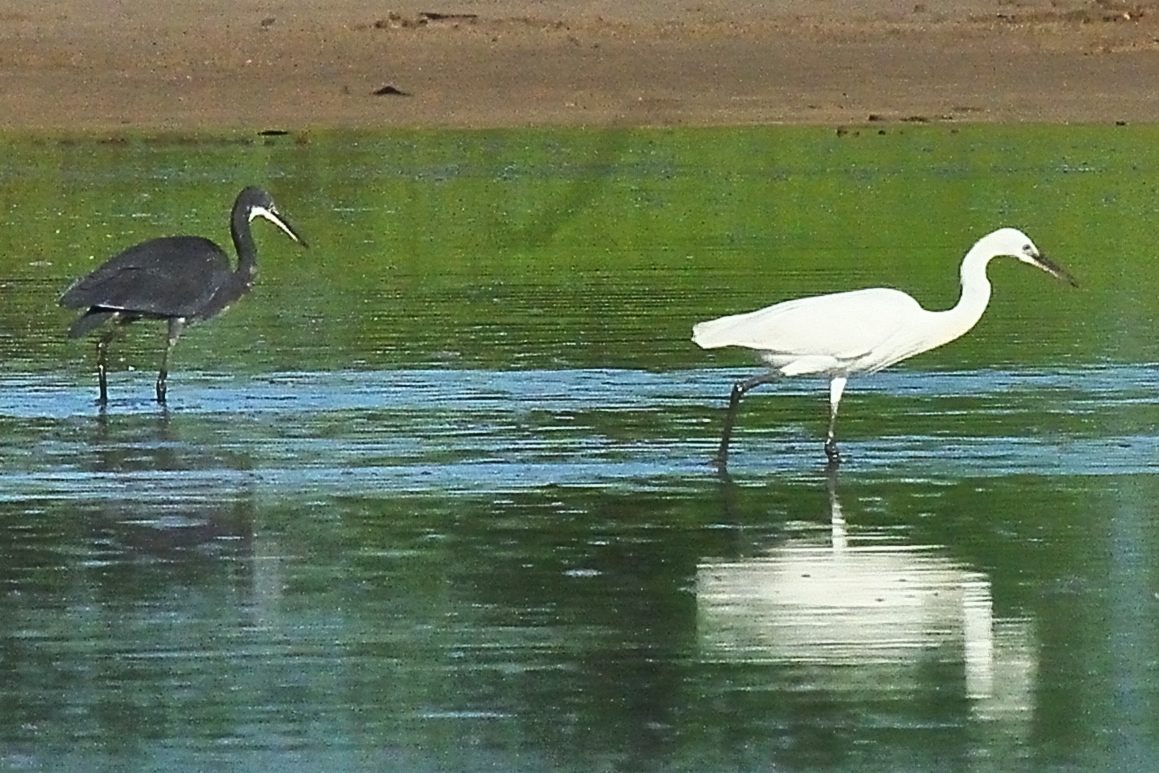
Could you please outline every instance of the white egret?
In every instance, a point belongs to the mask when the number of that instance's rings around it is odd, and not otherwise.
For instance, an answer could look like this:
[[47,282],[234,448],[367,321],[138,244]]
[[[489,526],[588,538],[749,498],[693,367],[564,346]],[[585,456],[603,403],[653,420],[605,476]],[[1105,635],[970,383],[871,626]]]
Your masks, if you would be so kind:
[[716,462],[721,468],[726,467],[730,438],[740,400],[750,389],[786,376],[821,375],[829,376],[830,414],[825,450],[832,465],[840,461],[834,430],[838,406],[848,378],[853,374],[875,372],[920,353],[939,347],[967,333],[979,320],[991,297],[991,285],[986,274],[987,264],[995,257],[1010,256],[1078,286],[1066,271],[1043,255],[1026,235],[1014,228],[1002,228],[979,239],[965,256],[960,267],[961,297],[952,309],[929,312],[908,294],[890,288],[875,288],[790,300],[759,310],[701,322],[693,327],[693,342],[706,349],[734,346],[754,349],[770,371],[733,385]]

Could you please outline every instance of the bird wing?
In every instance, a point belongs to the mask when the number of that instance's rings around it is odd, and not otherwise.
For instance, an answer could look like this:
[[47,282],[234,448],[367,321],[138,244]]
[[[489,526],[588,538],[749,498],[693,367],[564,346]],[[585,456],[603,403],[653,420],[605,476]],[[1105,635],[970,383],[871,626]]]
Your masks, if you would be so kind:
[[[692,339],[703,348],[737,346],[758,350],[770,364],[785,369],[786,374],[840,370],[851,367],[876,370],[911,355],[913,331],[918,329],[921,315],[928,313],[909,295],[893,289],[875,288],[792,300],[752,312],[728,316],[697,324]],[[884,355],[888,362],[877,364]]]
[[150,240],[129,248],[109,260],[70,287],[60,298],[60,305],[71,308],[97,307],[165,316],[194,316],[207,304],[221,285],[231,274],[230,262],[222,249],[208,239],[189,236],[177,236]]

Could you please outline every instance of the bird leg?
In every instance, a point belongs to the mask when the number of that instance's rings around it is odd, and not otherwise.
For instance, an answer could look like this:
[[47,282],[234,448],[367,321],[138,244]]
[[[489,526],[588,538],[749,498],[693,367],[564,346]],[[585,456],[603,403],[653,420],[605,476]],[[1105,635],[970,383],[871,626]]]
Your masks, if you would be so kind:
[[97,344],[97,370],[99,389],[99,393],[98,404],[103,406],[107,404],[107,351],[108,345],[113,336],[113,332],[109,332],[99,338]]
[[845,376],[832,376],[830,383],[830,419],[824,448],[830,465],[835,466],[841,463],[841,458],[835,438],[835,425],[838,408],[847,380]]
[[168,320],[168,330],[166,346],[164,351],[160,368],[156,383],[156,401],[164,406],[166,402],[168,365],[170,353],[182,332],[185,322],[184,318],[175,317]]
[[824,449],[830,466],[836,466],[840,464],[841,458],[837,444],[831,430],[825,442]]
[[740,402],[743,396],[751,389],[762,384],[771,383],[779,378],[779,374],[769,373],[764,373],[746,380],[735,383],[732,389],[729,403],[724,422],[721,440],[714,462],[719,470],[723,470],[727,467],[728,451],[732,432]]

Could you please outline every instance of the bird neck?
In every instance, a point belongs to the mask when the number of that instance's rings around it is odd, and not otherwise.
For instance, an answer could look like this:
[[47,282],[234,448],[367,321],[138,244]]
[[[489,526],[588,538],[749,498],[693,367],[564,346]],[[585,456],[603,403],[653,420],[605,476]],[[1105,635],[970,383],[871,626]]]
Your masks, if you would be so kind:
[[985,249],[979,249],[976,244],[964,258],[960,269],[961,295],[956,305],[949,310],[938,312],[940,339],[936,345],[947,343],[965,334],[977,324],[989,303],[992,288],[986,273],[989,261],[994,257],[993,253]]
[[256,272],[256,247],[251,232],[248,214],[244,208],[235,207],[231,220],[231,235],[237,253],[238,261],[236,273],[252,278]]

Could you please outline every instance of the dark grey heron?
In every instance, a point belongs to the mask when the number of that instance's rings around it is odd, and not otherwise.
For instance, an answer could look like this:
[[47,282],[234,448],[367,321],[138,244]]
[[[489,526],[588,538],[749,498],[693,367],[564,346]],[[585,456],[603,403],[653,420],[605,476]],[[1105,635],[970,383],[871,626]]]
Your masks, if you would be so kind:
[[231,216],[231,234],[238,258],[236,270],[232,268],[227,254],[214,242],[198,236],[173,236],[148,240],[124,250],[75,283],[59,299],[60,306],[86,310],[68,329],[70,339],[82,336],[110,322],[97,343],[97,367],[101,406],[107,403],[107,347],[119,327],[138,320],[165,320],[168,325],[167,341],[156,383],[156,400],[164,405],[166,398],[169,355],[186,325],[216,316],[252,289],[256,273],[256,249],[249,224],[256,216],[269,220],[302,246],[307,245],[277,209],[269,192],[253,186],[241,190],[234,203]]

